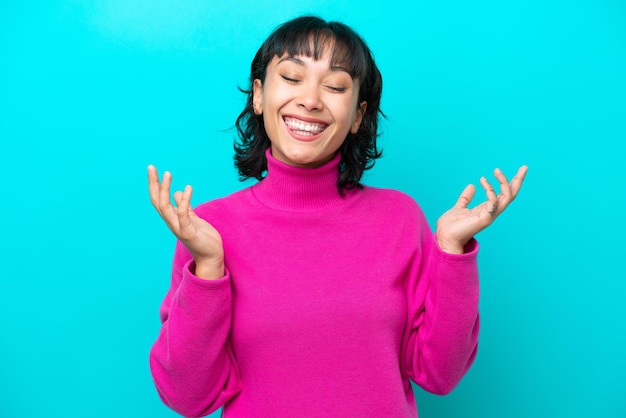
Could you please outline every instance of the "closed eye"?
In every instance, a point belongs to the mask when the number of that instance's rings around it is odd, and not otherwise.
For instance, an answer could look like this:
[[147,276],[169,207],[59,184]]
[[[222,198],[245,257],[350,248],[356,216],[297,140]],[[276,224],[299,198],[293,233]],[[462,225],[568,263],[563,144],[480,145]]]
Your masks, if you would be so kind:
[[345,87],[331,86],[327,86],[328,89],[334,92],[342,93],[346,91],[347,90]]
[[289,77],[285,75],[281,75],[282,78],[286,81],[290,83],[295,83],[299,82],[299,80]]

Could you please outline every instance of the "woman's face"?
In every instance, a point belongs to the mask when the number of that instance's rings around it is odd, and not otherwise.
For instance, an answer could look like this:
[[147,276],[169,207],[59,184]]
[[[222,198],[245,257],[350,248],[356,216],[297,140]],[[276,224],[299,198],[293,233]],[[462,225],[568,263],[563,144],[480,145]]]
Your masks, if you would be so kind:
[[309,167],[317,167],[331,160],[349,133],[356,133],[366,110],[366,102],[358,103],[359,86],[345,69],[340,67],[330,67],[330,54],[326,53],[318,60],[305,56],[290,56],[274,57],[268,65],[264,84],[257,78],[253,85],[254,90],[253,101],[255,113],[263,115],[265,129],[270,140],[272,154],[276,159],[292,166]]

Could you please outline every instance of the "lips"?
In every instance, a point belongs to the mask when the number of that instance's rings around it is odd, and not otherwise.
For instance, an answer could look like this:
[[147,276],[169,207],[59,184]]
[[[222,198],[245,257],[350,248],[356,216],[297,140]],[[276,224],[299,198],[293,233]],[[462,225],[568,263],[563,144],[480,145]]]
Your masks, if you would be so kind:
[[325,130],[328,125],[322,122],[317,122],[304,120],[293,117],[287,117],[286,115],[283,119],[288,129],[294,134],[305,137],[313,137],[319,134]]

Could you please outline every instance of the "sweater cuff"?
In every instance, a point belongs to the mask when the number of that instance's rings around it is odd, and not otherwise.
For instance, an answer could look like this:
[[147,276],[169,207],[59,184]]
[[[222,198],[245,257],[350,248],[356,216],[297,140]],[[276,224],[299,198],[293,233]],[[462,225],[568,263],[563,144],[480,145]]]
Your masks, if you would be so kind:
[[198,286],[207,289],[219,289],[225,286],[228,287],[230,286],[230,274],[227,268],[225,266],[225,274],[222,278],[210,280],[203,279],[196,276],[192,271],[195,271],[195,261],[192,259],[185,263],[182,269],[182,277],[184,282]]
[[432,235],[433,247],[437,256],[445,261],[466,262],[476,262],[477,256],[479,249],[479,243],[475,238],[471,238],[465,246],[463,254],[453,254],[444,252],[439,246],[434,233]]

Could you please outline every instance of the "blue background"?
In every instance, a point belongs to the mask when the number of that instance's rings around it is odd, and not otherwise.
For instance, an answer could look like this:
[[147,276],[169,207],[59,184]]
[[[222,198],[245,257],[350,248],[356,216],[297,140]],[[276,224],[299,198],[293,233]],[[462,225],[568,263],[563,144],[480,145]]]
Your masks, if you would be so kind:
[[347,22],[366,38],[386,81],[382,107],[389,117],[384,123],[381,144],[386,155],[364,179],[368,184],[404,190],[420,202],[431,223],[454,202],[464,186],[499,166],[511,176],[521,163],[531,167],[519,198],[493,227],[481,233],[482,327],[479,355],[473,367],[452,395],[440,398],[417,390],[421,417],[626,417],[626,330],[624,242],[626,107],[626,5],[622,0],[436,1],[416,1],[397,7],[392,2],[323,0],[275,1],[62,0],[40,1],[1,1],[0,6],[0,172],[2,176],[0,300],[0,417],[170,417],[176,415],[160,403],[149,374],[147,354],[159,330],[158,308],[167,288],[174,240],[149,203],[145,169],[149,162],[174,173],[175,187],[193,184],[195,204],[241,189],[232,162],[233,123],[244,102],[236,87],[245,84],[252,55],[275,26],[304,12]]

